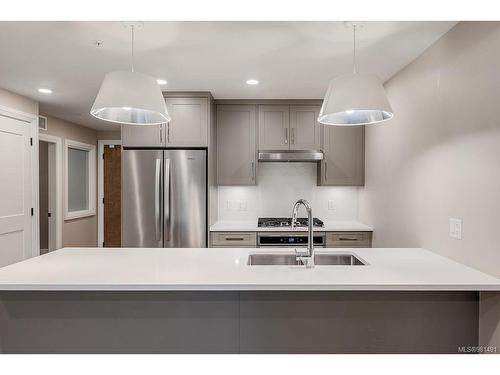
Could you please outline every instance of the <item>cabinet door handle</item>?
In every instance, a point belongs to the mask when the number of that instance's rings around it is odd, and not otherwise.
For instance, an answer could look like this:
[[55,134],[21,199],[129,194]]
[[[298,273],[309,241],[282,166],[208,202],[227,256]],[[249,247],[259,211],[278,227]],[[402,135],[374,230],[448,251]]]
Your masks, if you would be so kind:
[[325,183],[327,180],[327,162],[324,162],[325,167],[324,178]]
[[255,181],[255,164],[253,160],[251,163],[252,180],[253,181]]
[[288,144],[288,128],[285,128],[285,139],[284,143],[287,144]]
[[294,145],[295,143],[295,133],[294,128],[291,128],[291,144]]
[[159,133],[160,143],[163,143],[163,138],[162,134],[163,130],[163,124],[160,124]]
[[167,126],[167,143],[170,143],[170,123],[168,123]]
[[226,237],[226,239],[224,240],[229,241],[242,241],[245,239],[241,237]]
[[343,237],[339,237],[338,240],[341,241],[356,241],[360,240],[359,238],[355,238]]

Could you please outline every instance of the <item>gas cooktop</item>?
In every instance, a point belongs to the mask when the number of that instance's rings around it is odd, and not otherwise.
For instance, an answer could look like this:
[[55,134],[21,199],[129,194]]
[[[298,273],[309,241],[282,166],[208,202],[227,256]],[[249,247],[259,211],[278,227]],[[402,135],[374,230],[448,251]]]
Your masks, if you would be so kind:
[[[292,219],[290,218],[258,218],[258,227],[291,227],[291,223]],[[296,227],[307,227],[308,223],[308,218],[297,218],[296,223]],[[313,226],[318,227],[323,227],[324,225],[323,221],[322,221],[317,218],[313,218]]]

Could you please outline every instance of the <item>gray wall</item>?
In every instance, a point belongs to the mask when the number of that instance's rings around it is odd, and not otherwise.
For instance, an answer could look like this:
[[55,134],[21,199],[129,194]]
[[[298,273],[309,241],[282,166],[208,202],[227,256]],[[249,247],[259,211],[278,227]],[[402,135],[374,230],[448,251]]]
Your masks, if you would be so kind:
[[[63,235],[63,247],[68,247],[72,246],[79,247],[97,247],[97,215],[70,220],[65,220],[63,223],[62,237]],[[92,129],[41,113],[48,118],[48,130],[44,133],[62,138],[64,148],[64,141],[68,139],[89,144],[95,145],[97,154],[97,131]],[[95,180],[97,186],[97,177]],[[97,165],[96,166],[96,174],[97,172]]]
[[[500,278],[500,247],[498,242],[500,215],[500,127],[498,111],[500,96],[500,22],[460,22],[418,58],[387,82],[385,86],[395,114],[393,121],[366,128],[366,186],[360,197],[360,219],[376,228],[374,235],[374,247],[424,247]],[[492,302],[499,301],[488,295],[488,308],[482,303],[481,316],[481,342],[500,346],[500,309]],[[463,219],[463,240],[450,239],[448,219],[453,217]]]

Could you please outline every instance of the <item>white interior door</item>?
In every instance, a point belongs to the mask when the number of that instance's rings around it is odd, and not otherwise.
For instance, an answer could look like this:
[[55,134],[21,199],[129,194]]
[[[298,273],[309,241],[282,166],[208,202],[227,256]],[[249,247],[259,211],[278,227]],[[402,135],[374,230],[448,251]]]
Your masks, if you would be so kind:
[[32,183],[30,139],[30,124],[23,121],[0,115],[0,267],[23,260],[31,256],[32,250],[32,225],[31,221]]

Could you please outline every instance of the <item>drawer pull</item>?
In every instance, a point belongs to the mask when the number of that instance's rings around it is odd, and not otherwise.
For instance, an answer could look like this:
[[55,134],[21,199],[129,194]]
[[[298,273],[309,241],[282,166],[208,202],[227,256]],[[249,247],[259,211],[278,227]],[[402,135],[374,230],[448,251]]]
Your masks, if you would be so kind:
[[224,239],[227,241],[242,241],[245,239],[241,237],[228,237]]
[[338,240],[341,241],[356,241],[360,239],[358,238],[353,238],[343,237],[339,237]]

